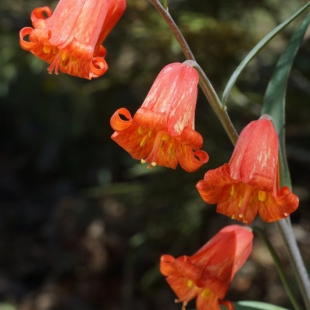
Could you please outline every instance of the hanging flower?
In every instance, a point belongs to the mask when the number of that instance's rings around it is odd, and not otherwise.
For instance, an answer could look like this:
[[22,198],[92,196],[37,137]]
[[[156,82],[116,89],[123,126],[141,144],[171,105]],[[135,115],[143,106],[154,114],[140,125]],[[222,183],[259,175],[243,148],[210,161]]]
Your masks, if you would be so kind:
[[230,225],[221,230],[207,243],[197,252],[191,256],[182,256],[175,258],[170,255],[162,255],[160,261],[160,271],[165,276],[168,283],[178,298],[175,302],[182,302],[184,310],[188,302],[197,296],[196,305],[198,310],[220,310],[219,304],[223,305],[229,310],[233,310],[233,304],[229,301],[223,299],[236,272],[240,269],[247,259],[251,252],[252,246],[253,235],[250,229],[236,225]]
[[[105,73],[108,68],[107,64],[104,58],[106,54],[106,50],[101,44],[120,18],[124,11],[126,6],[126,0],[60,0],[54,12],[47,6],[34,9],[31,15],[32,24],[34,28],[28,27],[23,28],[20,32],[20,44],[22,48],[32,53],[39,58],[50,64],[48,69],[49,73],[60,71],[71,75],[89,79],[100,76]],[[29,35],[29,41],[24,39]]]
[[[194,122],[197,94],[197,86],[199,79],[197,71],[186,63],[174,63],[168,65],[159,73],[146,98],[141,107],[132,118],[129,111],[124,108],[117,110],[111,118],[111,126],[115,131],[111,138],[128,152],[135,159],[141,160],[142,164],[148,162],[150,167],[158,165],[169,167],[175,169],[178,163],[181,165],[184,170],[191,172],[197,170],[200,166],[208,161],[208,155],[203,151],[198,149],[202,148],[203,141],[202,136],[194,130]],[[121,116],[126,117],[125,121]]]
[[277,134],[270,117],[264,114],[259,120],[252,122],[245,127],[241,133],[229,163],[222,166],[214,170],[210,170],[205,174],[204,179],[197,183],[197,188],[204,201],[210,204],[217,204],[217,212],[223,214],[227,215],[234,219],[250,224],[258,213],[264,221],[271,222],[279,220],[286,217],[297,209],[299,202],[298,197],[292,193],[286,185],[280,189],[279,184],[278,141]]

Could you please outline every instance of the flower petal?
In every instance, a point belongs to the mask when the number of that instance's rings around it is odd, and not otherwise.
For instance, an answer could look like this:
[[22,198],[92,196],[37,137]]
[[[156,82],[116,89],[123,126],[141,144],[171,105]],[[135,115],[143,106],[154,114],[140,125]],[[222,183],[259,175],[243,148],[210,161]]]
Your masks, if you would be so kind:
[[104,58],[100,57],[94,57],[90,63],[89,62],[90,70],[90,76],[96,78],[94,77],[98,77],[102,75],[108,70],[108,66]]
[[[82,11],[85,9],[86,2],[92,3],[86,0],[63,0],[59,1],[52,15],[48,21],[48,29],[52,30],[52,36],[50,40],[50,44],[55,46],[59,46],[65,43],[69,44],[71,40],[68,42],[69,38],[76,29],[80,27],[78,20],[81,16]],[[94,5],[98,1],[93,1]],[[83,21],[81,22],[85,23],[88,21]]]
[[173,256],[169,255],[162,255],[160,259],[160,272],[165,276],[173,275],[176,271],[174,265],[175,259]]
[[36,45],[36,43],[31,41],[27,41],[24,39],[26,36],[31,34],[34,29],[30,27],[24,27],[20,32],[19,34],[20,38],[20,43],[21,47],[25,50],[29,50],[33,49]]
[[[201,148],[203,143],[203,139],[201,135],[199,133],[187,126],[185,126],[181,134],[182,135],[176,136],[177,139],[181,141],[183,145],[186,145],[193,149],[197,150]],[[173,133],[169,132],[172,137],[173,135]]]
[[219,304],[225,306],[226,309],[229,310],[234,310],[234,306],[232,302],[227,300],[221,300],[220,299]]
[[196,287],[193,282],[187,278],[180,275],[171,275],[166,278],[166,280],[178,298],[177,302],[187,302],[194,298],[198,295],[201,290],[201,288]]
[[99,42],[103,42],[108,35],[121,17],[125,10],[126,6],[126,0],[112,0],[114,1],[110,1],[110,3],[104,24],[103,24],[101,32],[99,36]]
[[[116,111],[111,118],[110,123],[111,127],[116,131],[122,131],[126,129],[132,125],[132,118],[130,113],[127,109],[123,108],[121,108]],[[128,120],[124,120],[119,116],[121,115],[125,116]]]
[[179,163],[184,170],[188,172],[193,172],[199,169],[204,163],[208,162],[209,158],[208,154],[202,150],[198,150],[194,152],[193,151],[189,146],[183,145],[178,149],[178,159]]
[[167,120],[166,116],[164,113],[158,112],[141,107],[142,108],[139,108],[134,116],[134,121],[141,126],[149,129],[150,130],[158,132],[159,131],[165,131],[167,126],[166,127]]
[[[223,189],[221,196],[218,202],[217,208],[217,212],[228,216],[233,219],[235,219],[247,224],[250,224],[254,219],[262,202],[258,198],[258,191],[248,185],[240,182],[229,185],[226,185]],[[269,196],[269,194],[265,194]]]
[[201,268],[201,278],[196,283],[197,286],[209,289],[220,298],[224,297],[229,286],[235,274],[242,266],[251,252],[252,248],[253,233],[250,229],[237,225],[231,225],[224,228],[220,231],[196,253],[188,258],[192,263]]
[[285,186],[278,193],[278,195],[269,200],[263,205],[259,208],[259,213],[262,219],[267,222],[271,222],[279,220],[284,218],[288,216],[297,209],[299,204],[299,200],[297,196],[292,193],[289,188]]
[[[236,180],[241,181],[248,184],[255,174],[257,175],[264,176],[272,181],[271,184],[275,183],[278,177],[277,173],[278,161],[278,136],[273,124],[269,119],[263,118],[248,124],[242,131],[239,137],[229,164],[231,171],[231,177]],[[272,191],[273,187],[272,185],[271,188],[263,190]]]
[[207,171],[205,175],[203,180],[199,181],[196,185],[198,191],[204,201],[210,204],[216,204],[219,200],[222,193],[223,186],[236,182],[230,178],[230,167],[226,164],[218,168]]
[[199,294],[197,298],[196,303],[197,310],[221,310],[219,303],[218,296],[210,291],[211,290],[205,289],[207,290],[204,290]]

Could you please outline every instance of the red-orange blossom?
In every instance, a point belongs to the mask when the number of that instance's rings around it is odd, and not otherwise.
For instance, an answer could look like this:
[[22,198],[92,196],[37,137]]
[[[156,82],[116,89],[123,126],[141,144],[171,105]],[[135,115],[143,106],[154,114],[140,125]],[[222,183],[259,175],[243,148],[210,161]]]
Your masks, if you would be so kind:
[[216,169],[207,171],[203,179],[197,183],[197,188],[204,201],[210,204],[217,204],[217,212],[226,215],[234,219],[250,224],[258,213],[265,222],[272,222],[284,218],[297,209],[299,202],[298,197],[292,193],[286,185],[280,188],[279,183],[278,138],[277,133],[269,116],[264,114],[259,120],[249,123],[243,130],[240,135],[229,163],[222,166]]
[[[149,167],[157,165],[169,167],[174,169],[179,163],[183,169],[189,172],[197,170],[200,166],[208,161],[208,154],[201,150],[203,141],[202,137],[194,128],[194,123],[199,77],[197,71],[186,63],[172,63],[163,68],[157,77],[141,107],[137,111],[133,118],[128,110],[124,108],[118,109],[111,118],[111,126],[115,131],[111,138],[127,151],[132,157],[139,160],[143,163],[149,162]],[[126,117],[125,121],[122,117]]]
[[[115,25],[125,10],[126,4],[126,0],[60,0],[54,12],[47,6],[34,9],[31,15],[31,20],[34,28],[26,27],[20,31],[20,44],[22,48],[32,53],[39,58],[50,64],[48,69],[49,73],[60,71],[71,75],[89,79],[100,76],[105,73],[108,68],[107,64],[105,60],[106,50],[101,44]],[[29,36],[28,40],[25,39]]]
[[188,302],[197,296],[196,305],[198,310],[220,310],[219,304],[225,305],[226,309],[233,310],[233,304],[229,301],[223,299],[236,272],[240,269],[247,259],[251,252],[253,236],[252,232],[247,228],[236,225],[231,225],[224,228],[220,231],[196,253],[191,256],[182,256],[175,258],[170,255],[162,255],[160,261],[160,271],[165,276],[168,283],[178,297],[177,302],[182,302],[184,310]]

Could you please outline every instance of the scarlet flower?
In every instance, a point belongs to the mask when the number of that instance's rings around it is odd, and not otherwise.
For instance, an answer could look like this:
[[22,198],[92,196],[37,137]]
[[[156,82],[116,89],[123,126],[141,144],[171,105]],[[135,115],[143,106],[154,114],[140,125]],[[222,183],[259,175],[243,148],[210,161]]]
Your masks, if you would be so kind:
[[209,170],[205,175],[203,180],[199,181],[196,186],[200,194],[204,201],[210,204],[217,204],[217,212],[223,214],[227,215],[234,219],[250,224],[258,213],[263,220],[267,222],[272,222],[284,218],[297,209],[299,202],[298,197],[292,193],[286,185],[280,189],[279,184],[278,139],[277,134],[270,117],[264,114],[259,120],[251,122],[245,127],[241,133],[229,163],[213,170]]
[[221,230],[197,252],[191,256],[181,256],[176,259],[170,255],[162,255],[160,261],[160,270],[163,275],[167,277],[166,280],[179,299],[175,301],[183,303],[182,310],[184,310],[188,302],[197,296],[196,305],[198,310],[220,310],[219,304],[223,305],[229,310],[234,310],[233,304],[227,300],[223,300],[233,278],[236,273],[246,261],[251,252],[252,246],[253,235],[250,229],[236,225],[230,225]]
[[[115,131],[111,138],[122,147],[135,159],[141,160],[142,164],[148,162],[150,167],[158,165],[169,167],[175,169],[178,163],[181,165],[184,170],[191,172],[200,168],[200,166],[208,161],[208,155],[203,151],[198,149],[202,148],[203,141],[202,136],[194,130],[194,122],[197,94],[197,88],[199,77],[197,71],[186,63],[172,63],[163,68],[157,77],[141,107],[132,118],[130,112],[124,108],[118,109],[111,118],[111,126]],[[125,116],[126,120],[122,119],[121,116]]]
[[[106,54],[106,50],[101,44],[115,25],[125,10],[126,4],[126,0],[60,0],[53,14],[51,9],[47,6],[34,9],[31,15],[32,24],[34,28],[28,27],[23,28],[20,32],[20,44],[22,48],[32,53],[39,58],[50,64],[48,70],[50,74],[55,70],[56,75],[60,71],[71,75],[89,79],[100,76],[106,72],[108,68],[107,64],[104,58]],[[29,36],[29,41],[24,40],[26,36]]]

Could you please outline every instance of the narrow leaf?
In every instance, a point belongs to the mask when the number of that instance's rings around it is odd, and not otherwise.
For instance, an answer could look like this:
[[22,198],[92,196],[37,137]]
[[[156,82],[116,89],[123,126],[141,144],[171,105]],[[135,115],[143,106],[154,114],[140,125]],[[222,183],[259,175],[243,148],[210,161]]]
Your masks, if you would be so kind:
[[309,2],[305,5],[294,14],[288,19],[279,25],[275,28],[262,39],[249,53],[239,65],[234,72],[230,78],[224,90],[222,97],[222,101],[223,105],[226,105],[227,100],[229,96],[231,90],[240,74],[247,65],[274,37],[293,21],[301,14],[310,6],[310,2]]
[[301,43],[302,43],[304,35],[310,22],[310,14],[308,14],[299,27],[289,42],[286,48],[280,57],[277,63],[273,74],[268,84],[263,103],[262,114],[268,114],[273,117],[274,124],[279,136],[280,148],[281,181],[282,185],[292,186],[291,185],[290,175],[286,158],[285,143],[285,102],[287,83],[292,65]]
[[281,307],[266,303],[254,301],[239,301],[241,302],[234,303],[234,310],[288,310],[286,309]]

